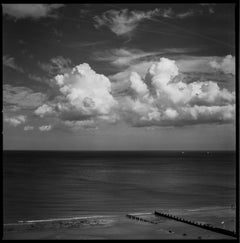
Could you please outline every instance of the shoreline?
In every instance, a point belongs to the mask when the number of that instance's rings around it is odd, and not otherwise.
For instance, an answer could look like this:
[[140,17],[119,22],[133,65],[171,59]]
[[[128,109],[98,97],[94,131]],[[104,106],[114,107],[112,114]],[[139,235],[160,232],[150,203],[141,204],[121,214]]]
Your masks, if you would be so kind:
[[[4,224],[4,235],[3,239],[235,239],[233,237],[188,225],[182,222],[178,222],[170,219],[162,218],[155,219],[154,212],[133,212],[130,214],[141,215],[144,219],[157,220],[157,224],[152,224],[127,218],[126,214],[85,216],[66,218],[55,218],[43,220],[35,220],[21,221],[17,223]],[[165,211],[165,212],[180,216],[187,219],[191,218],[194,220],[203,222],[204,214],[208,213],[205,217],[205,223],[210,223],[215,226],[219,226],[220,220],[224,219],[227,222],[232,222],[226,225],[230,230],[233,230],[234,224],[235,209],[223,207],[214,207],[207,210],[206,207],[201,209],[185,209],[176,209]]]

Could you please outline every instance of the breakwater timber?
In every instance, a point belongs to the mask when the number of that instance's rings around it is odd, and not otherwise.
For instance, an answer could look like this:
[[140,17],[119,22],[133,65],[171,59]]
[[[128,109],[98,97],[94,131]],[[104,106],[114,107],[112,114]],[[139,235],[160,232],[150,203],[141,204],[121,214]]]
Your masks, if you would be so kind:
[[180,217],[175,216],[173,215],[160,212],[155,211],[154,214],[157,216],[165,217],[171,219],[185,223],[192,225],[208,230],[219,233],[234,237],[238,237],[237,236],[236,232],[212,226],[212,225],[207,224],[193,221],[184,219]]
[[140,221],[145,222],[147,222],[153,224],[157,224],[158,222],[152,220],[146,219],[143,218],[138,215],[131,214],[127,214],[126,216],[131,219]]

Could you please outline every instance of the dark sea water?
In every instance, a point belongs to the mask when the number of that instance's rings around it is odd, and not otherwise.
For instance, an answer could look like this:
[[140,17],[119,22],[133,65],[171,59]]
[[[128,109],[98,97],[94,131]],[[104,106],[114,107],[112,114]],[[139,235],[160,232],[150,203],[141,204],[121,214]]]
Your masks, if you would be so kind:
[[16,151],[3,151],[3,201],[4,223],[11,223],[20,220],[46,219],[53,218],[72,217],[86,215],[102,215],[155,210],[160,208],[167,209],[211,207],[218,206],[228,206],[236,202],[235,152],[212,152],[208,154],[204,152],[159,152],[55,152],[37,151],[32,152]]

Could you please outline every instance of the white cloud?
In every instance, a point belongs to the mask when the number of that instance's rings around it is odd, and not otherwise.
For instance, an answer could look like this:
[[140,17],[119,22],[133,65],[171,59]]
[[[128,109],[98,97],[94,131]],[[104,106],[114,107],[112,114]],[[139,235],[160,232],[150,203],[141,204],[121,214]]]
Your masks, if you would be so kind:
[[15,59],[14,57],[10,57],[9,55],[5,55],[4,57],[3,55],[3,65],[7,67],[11,68],[18,71],[22,73],[24,72],[23,69],[16,64]]
[[22,115],[18,115],[16,116],[10,117],[6,116],[4,119],[4,121],[10,125],[15,127],[22,124],[26,122],[26,116]]
[[34,112],[35,114],[41,117],[43,117],[48,114],[53,114],[55,112],[53,107],[52,107],[47,104],[43,104],[43,105],[38,107]]
[[40,126],[39,129],[39,130],[43,132],[48,131],[49,131],[53,128],[52,127],[51,125],[42,125],[44,126]]
[[[38,107],[33,113],[41,117],[50,116],[57,118],[60,123],[69,128],[75,130],[93,128],[97,128],[100,124],[105,122],[114,124],[121,119],[134,126],[179,126],[206,123],[228,123],[234,121],[235,107],[235,93],[229,91],[225,88],[220,88],[218,84],[214,81],[201,79],[186,83],[176,61],[166,58],[160,58],[160,61],[148,63],[144,72],[139,74],[137,70],[129,70],[128,75],[124,79],[112,85],[110,81],[106,76],[97,73],[86,63],[77,66],[70,71],[57,76],[51,81],[59,94],[53,99],[46,102]],[[142,70],[141,64],[138,70]]]
[[5,14],[14,18],[15,19],[21,19],[28,18],[37,19],[47,17],[56,17],[57,15],[53,13],[53,11],[59,8],[65,6],[62,4],[2,4],[3,10],[3,14]]
[[227,56],[222,59],[223,60],[217,61],[216,60],[210,61],[210,66],[213,68],[226,74],[230,74],[235,75],[235,57],[231,55],[227,55]]
[[149,92],[146,84],[142,81],[141,77],[138,73],[134,72],[132,72],[130,76],[130,83],[131,83],[130,87],[139,95],[144,95],[148,93]]
[[28,125],[24,127],[24,131],[27,131],[34,130],[34,128],[35,127],[31,126]]
[[72,106],[82,111],[85,115],[94,114],[109,114],[110,110],[116,103],[116,102],[110,93],[111,91],[111,84],[108,78],[103,75],[98,74],[87,64],[85,63],[75,67],[72,71],[63,75],[57,75],[54,80],[57,84],[61,93]]
[[137,72],[143,79],[147,73],[149,68],[159,59],[158,55],[162,52],[165,55],[174,59],[179,71],[179,75],[176,78],[184,80],[189,83],[190,82],[198,80],[218,80],[221,85],[228,86],[228,88],[233,89],[235,80],[233,76],[229,75],[222,72],[216,72],[216,69],[211,66],[210,63],[215,60],[221,62],[223,58],[215,56],[197,56],[175,55],[176,52],[185,51],[183,50],[162,50],[158,51],[160,52],[156,56],[152,56],[151,59],[147,60],[143,59],[144,60],[138,59],[140,60],[133,59],[128,67],[126,67],[121,71],[113,75],[108,76],[113,83],[114,92],[116,88],[121,90],[122,85],[129,79],[132,72]]
[[20,108],[26,109],[30,109],[35,108],[42,104],[46,99],[46,95],[40,92],[32,92],[34,91],[29,88],[25,87],[15,87],[11,85],[5,84],[7,85],[3,85],[3,100],[4,104],[8,106],[11,105],[15,105]]
[[122,35],[128,34],[134,30],[138,25],[139,23],[145,19],[150,19],[154,16],[158,14],[158,9],[153,10],[144,12],[145,11],[141,11],[133,10],[135,11],[130,11],[127,9],[123,9],[121,10],[109,10],[103,13],[102,16],[95,16],[94,19],[96,23],[95,26],[97,28],[104,26],[106,26],[114,33],[119,36]]
[[221,89],[216,82],[210,81],[198,81],[187,84],[180,78],[178,78],[179,70],[175,62],[175,61],[165,58],[161,58],[159,62],[152,64],[147,73],[144,80],[138,75],[130,76],[130,82],[134,81],[134,85],[130,87],[136,91],[134,96],[130,93],[125,93],[125,96],[119,97],[120,109],[124,119],[135,126],[152,126],[187,125],[205,123],[226,123],[234,121],[235,109],[235,92],[230,92],[226,89]]
[[84,63],[73,68],[72,70],[61,75],[57,75],[52,81],[53,84],[60,94],[52,101],[39,107],[35,110],[35,114],[36,114],[42,117],[49,115],[56,116],[65,121],[74,121],[95,120],[99,119],[112,121],[113,117],[112,111],[117,104],[117,102],[114,98],[111,93],[111,84],[108,78],[103,75],[96,73],[88,64]]
[[165,115],[167,119],[176,119],[178,116],[179,115],[177,111],[171,108],[167,108],[164,113],[164,115]]

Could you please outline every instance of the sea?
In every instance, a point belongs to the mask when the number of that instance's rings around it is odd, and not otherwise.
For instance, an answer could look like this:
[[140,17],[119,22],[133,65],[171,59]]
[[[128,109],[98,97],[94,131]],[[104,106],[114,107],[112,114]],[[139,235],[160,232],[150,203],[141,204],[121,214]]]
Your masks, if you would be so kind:
[[3,151],[3,223],[13,223],[24,220],[38,220],[97,215],[115,215],[136,212],[148,212],[158,209],[193,209],[205,207],[222,207],[236,204],[236,152],[216,151],[122,151]]

